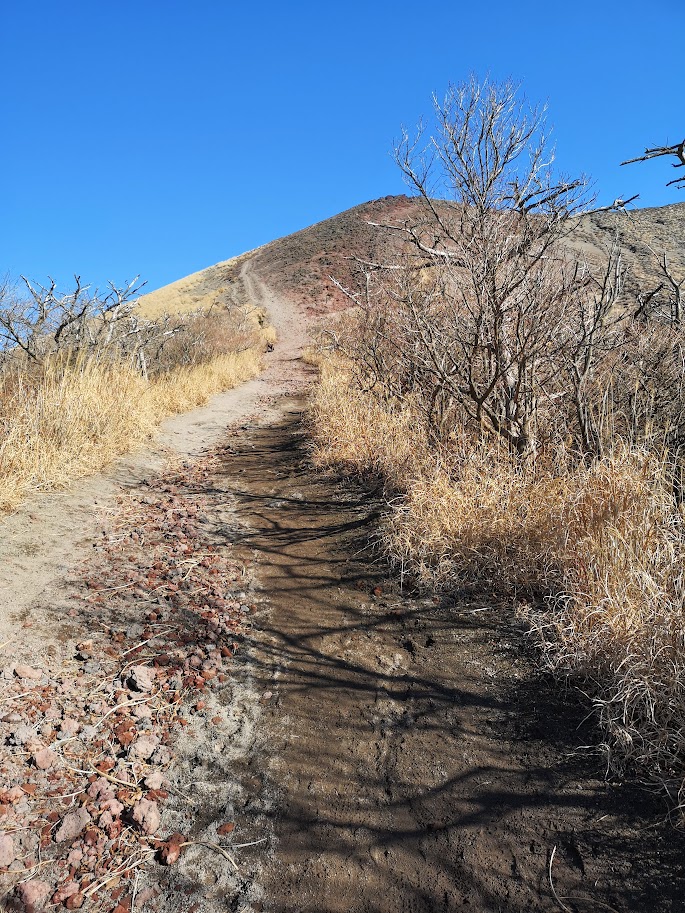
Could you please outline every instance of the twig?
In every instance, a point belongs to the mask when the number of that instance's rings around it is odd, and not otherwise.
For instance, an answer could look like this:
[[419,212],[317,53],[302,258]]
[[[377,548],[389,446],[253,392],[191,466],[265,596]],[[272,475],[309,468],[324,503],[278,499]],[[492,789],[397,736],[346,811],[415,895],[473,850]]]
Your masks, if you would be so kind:
[[129,865],[125,865],[109,873],[107,877],[98,882],[95,882],[83,892],[85,897],[89,898],[98,891],[105,887],[110,882],[116,878],[126,873],[135,869],[146,862],[149,857],[154,856],[156,850],[150,850],[137,860]]
[[238,865],[230,854],[221,846],[212,842],[202,841],[189,841],[180,845],[181,848],[193,845],[204,846],[215,850],[225,857],[231,864],[237,873],[239,870]]
[[34,694],[34,690],[23,692],[19,694],[15,695],[9,696],[0,700],[0,703],[4,703],[12,700],[16,700],[25,696]]
[[553,883],[552,868],[557,849],[556,844],[552,850],[550,856],[548,868],[548,874],[551,891],[560,908],[566,912],[564,913],[571,913],[571,909],[564,904],[557,893]]
[[235,849],[243,848],[253,846],[267,841],[269,837],[264,837],[256,840],[244,843],[238,844],[232,844],[232,848]]
[[162,636],[171,631],[175,628],[167,626],[167,630],[158,632],[142,642],[127,650],[122,653],[122,657],[136,650],[158,637]]
[[108,716],[125,707],[145,703],[147,704],[148,698],[139,698],[126,701],[110,709],[93,727],[97,729],[105,720]]

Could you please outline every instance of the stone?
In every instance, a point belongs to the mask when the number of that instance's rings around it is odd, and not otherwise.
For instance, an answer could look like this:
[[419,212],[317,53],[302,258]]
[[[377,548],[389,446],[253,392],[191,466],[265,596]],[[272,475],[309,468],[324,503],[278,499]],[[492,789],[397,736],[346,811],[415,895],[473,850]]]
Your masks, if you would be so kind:
[[34,762],[37,768],[41,770],[48,770],[56,765],[59,759],[57,754],[49,748],[46,747],[36,751],[33,757]]
[[92,820],[91,815],[83,808],[70,813],[65,816],[60,827],[55,835],[55,842],[72,841],[78,837]]
[[34,879],[19,884],[17,888],[17,894],[24,907],[26,913],[34,913],[43,908],[50,892],[50,886],[46,883],[42,881]]
[[136,690],[141,692],[150,691],[153,686],[156,674],[155,669],[147,666],[135,666],[130,671],[128,681],[129,686]]
[[129,758],[137,758],[141,760],[145,760],[149,759],[159,745],[159,737],[152,735],[142,735],[133,743],[129,750]]
[[14,668],[14,674],[20,678],[30,680],[37,680],[41,679],[43,674],[42,670],[34,668],[25,664],[17,664]]
[[161,823],[161,816],[155,802],[145,799],[141,799],[134,804],[132,816],[134,821],[139,824],[144,834],[151,835],[157,831]]
[[16,857],[16,852],[13,839],[9,834],[2,834],[0,837],[0,867],[6,868],[10,866]]

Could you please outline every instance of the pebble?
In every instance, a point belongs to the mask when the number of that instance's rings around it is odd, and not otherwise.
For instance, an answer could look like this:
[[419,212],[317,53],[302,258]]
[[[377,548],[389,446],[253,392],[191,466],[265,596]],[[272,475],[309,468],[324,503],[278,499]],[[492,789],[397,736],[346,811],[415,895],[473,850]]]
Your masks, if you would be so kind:
[[43,748],[34,753],[33,759],[37,768],[41,770],[48,770],[54,766],[58,761],[58,755],[49,748]]
[[17,664],[14,668],[14,674],[19,678],[31,680],[38,680],[42,678],[43,671],[24,664]]
[[50,893],[50,886],[46,883],[37,879],[33,879],[28,881],[20,883],[17,888],[17,893],[24,906],[26,913],[33,913],[41,908]]
[[148,691],[152,689],[156,674],[155,669],[147,666],[135,666],[130,671],[128,682],[135,690],[143,692]]
[[157,831],[161,823],[161,817],[156,803],[152,801],[143,798],[137,801],[133,807],[132,817],[135,822],[139,824],[143,832],[147,835],[152,835]]
[[79,723],[71,718],[65,717],[60,724],[60,731],[63,736],[71,737],[77,734],[80,728]]
[[34,728],[25,723],[21,723],[13,728],[9,738],[10,744],[23,745],[29,741],[36,738],[36,732]]
[[129,750],[129,757],[144,760],[149,759],[159,745],[159,737],[152,735],[143,735],[138,738],[131,746]]
[[84,809],[79,809],[65,816],[60,827],[55,835],[55,842],[60,842],[68,840],[72,841],[81,834],[88,824],[92,822],[90,814]]
[[16,852],[13,839],[9,834],[2,834],[0,837],[0,867],[8,868],[16,858]]

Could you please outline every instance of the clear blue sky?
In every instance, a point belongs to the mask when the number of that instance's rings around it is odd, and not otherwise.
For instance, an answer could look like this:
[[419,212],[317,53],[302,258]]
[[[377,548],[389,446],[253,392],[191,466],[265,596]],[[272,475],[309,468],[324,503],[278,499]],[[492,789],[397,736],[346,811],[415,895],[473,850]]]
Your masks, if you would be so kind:
[[640,153],[646,145],[679,142],[685,135],[684,85],[685,7],[683,0],[577,0],[573,3],[502,0],[430,3],[346,0],[338,3],[139,0],[3,2],[0,11],[1,140],[0,145],[0,271],[66,282],[75,271],[94,284],[143,274],[151,289],[370,199],[405,191],[388,153],[403,124],[411,126],[430,108],[430,96],[473,73],[521,80],[529,100],[548,103],[561,169],[590,174],[603,201],[640,192],[642,206],[685,201],[685,193],[663,186],[676,173],[665,160],[618,168],[620,160]]

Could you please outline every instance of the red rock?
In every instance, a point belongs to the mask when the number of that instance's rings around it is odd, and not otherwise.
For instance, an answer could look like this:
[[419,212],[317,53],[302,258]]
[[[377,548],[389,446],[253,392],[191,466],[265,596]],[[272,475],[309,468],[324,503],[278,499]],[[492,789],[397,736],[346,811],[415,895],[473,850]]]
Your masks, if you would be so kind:
[[163,789],[151,789],[148,794],[148,798],[155,801],[164,801],[168,798],[169,794],[167,790]]
[[129,721],[125,721],[114,727],[114,734],[122,747],[127,747],[135,740],[137,733],[135,725]]
[[13,841],[11,836],[7,834],[0,834],[0,867],[5,868],[9,867],[16,858],[16,852]]
[[84,842],[88,846],[94,846],[97,844],[99,837],[99,832],[97,828],[93,827],[88,827],[86,830],[83,838]]
[[115,840],[122,832],[123,826],[121,819],[115,819],[112,823],[105,828],[107,835],[111,840]]
[[224,836],[234,831],[235,825],[233,822],[227,822],[217,828],[217,835]]
[[37,768],[41,770],[47,770],[55,766],[59,760],[57,754],[49,748],[43,748],[43,749],[36,751],[33,757],[34,762]]
[[24,664],[17,664],[14,668],[14,672],[19,678],[31,680],[39,680],[43,676],[42,670],[37,669]]
[[158,858],[161,863],[167,865],[171,865],[178,861],[186,840],[185,836],[177,832],[171,835],[163,845],[159,847]]
[[133,808],[132,816],[134,821],[139,824],[144,834],[149,835],[154,834],[159,828],[161,821],[161,817],[156,803],[143,798],[136,802]]
[[79,909],[83,904],[85,900],[84,893],[79,892],[72,895],[66,900],[65,904],[66,908],[70,910]]
[[62,903],[72,896],[79,892],[79,886],[78,882],[72,880],[59,886],[52,898],[52,903],[57,904]]

